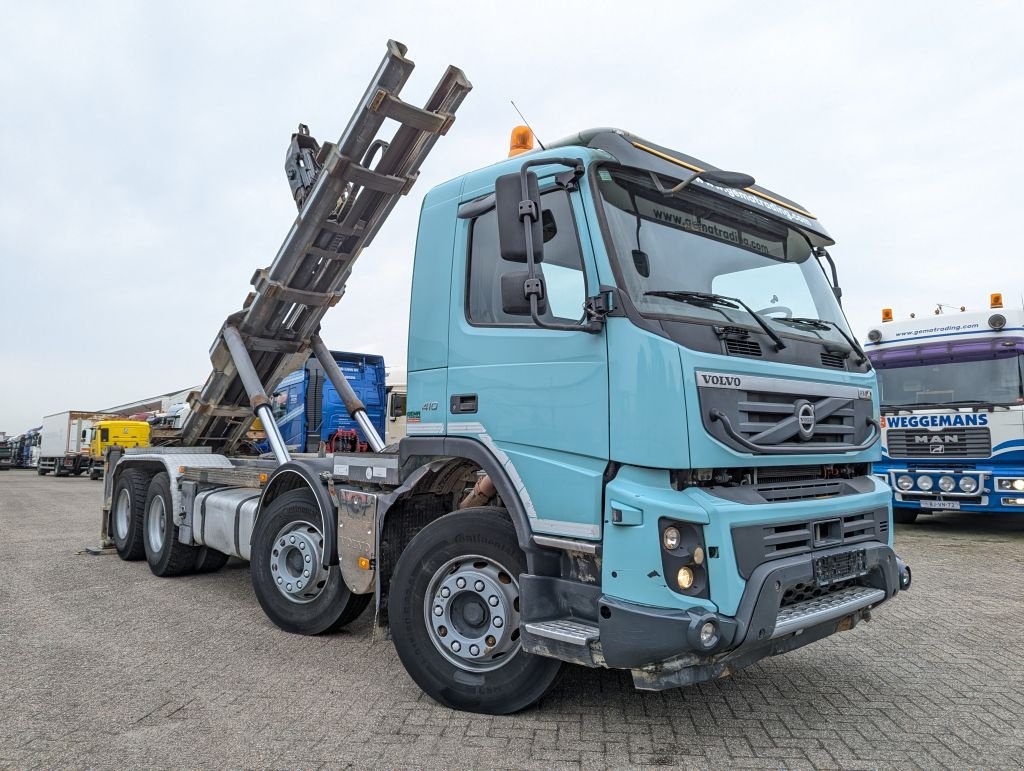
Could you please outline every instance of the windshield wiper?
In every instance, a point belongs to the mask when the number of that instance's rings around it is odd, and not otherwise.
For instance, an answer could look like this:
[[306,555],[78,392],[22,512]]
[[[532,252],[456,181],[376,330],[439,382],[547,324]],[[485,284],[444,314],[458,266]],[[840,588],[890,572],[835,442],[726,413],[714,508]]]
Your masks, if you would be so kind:
[[785,343],[768,325],[764,319],[744,302],[738,298],[709,293],[681,290],[654,290],[644,292],[645,296],[661,297],[695,305],[709,307],[716,305],[734,308],[742,308],[750,314],[768,337],[774,342],[776,352],[786,348]]
[[822,330],[833,329],[839,333],[849,345],[858,358],[857,365],[863,365],[867,360],[867,356],[859,344],[836,322],[827,320],[802,317],[785,317],[775,318],[774,316],[772,320],[779,322],[789,322],[803,325]]

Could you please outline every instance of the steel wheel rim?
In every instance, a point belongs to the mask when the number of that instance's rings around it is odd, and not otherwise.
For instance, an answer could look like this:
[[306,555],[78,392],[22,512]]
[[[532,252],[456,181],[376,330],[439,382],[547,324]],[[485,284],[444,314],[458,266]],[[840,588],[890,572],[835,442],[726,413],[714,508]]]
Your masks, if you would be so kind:
[[166,526],[165,517],[165,508],[163,497],[159,495],[154,497],[147,511],[147,536],[151,549],[155,553],[160,552],[164,543]]
[[424,620],[432,643],[446,659],[460,669],[473,672],[493,671],[507,664],[521,650],[519,600],[519,587],[514,573],[493,559],[478,555],[466,555],[449,561],[434,572],[424,598]]
[[323,537],[321,531],[308,522],[295,520],[282,527],[273,542],[267,568],[273,584],[286,599],[297,604],[306,604],[317,599],[326,586],[329,573],[323,566]]
[[122,541],[127,539],[130,518],[131,502],[130,492],[126,489],[122,489],[119,493],[115,507],[115,533],[118,539]]

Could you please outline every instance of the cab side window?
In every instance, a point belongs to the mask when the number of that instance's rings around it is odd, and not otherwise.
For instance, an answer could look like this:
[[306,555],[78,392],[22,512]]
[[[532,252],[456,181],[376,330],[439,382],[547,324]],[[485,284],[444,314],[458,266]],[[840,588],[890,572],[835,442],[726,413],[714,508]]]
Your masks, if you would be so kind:
[[[582,320],[586,294],[586,285],[576,225],[567,192],[556,189],[541,195],[544,230],[543,261],[537,264],[538,271],[544,277],[547,296],[547,310],[541,315],[546,320],[572,322]],[[496,214],[493,209],[474,219],[471,226],[468,279],[467,315],[470,322],[483,325],[532,325],[531,317],[507,314],[503,310],[501,292],[501,276],[507,273],[526,271],[525,264],[503,260],[500,256]]]

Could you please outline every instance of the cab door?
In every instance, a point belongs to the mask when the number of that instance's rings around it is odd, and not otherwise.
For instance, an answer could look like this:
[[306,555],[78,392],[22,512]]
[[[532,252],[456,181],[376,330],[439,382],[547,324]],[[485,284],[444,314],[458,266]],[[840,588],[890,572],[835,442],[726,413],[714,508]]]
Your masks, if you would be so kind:
[[[527,316],[508,314],[502,304],[501,276],[525,270],[523,264],[501,259],[495,209],[491,209],[459,222],[453,266],[449,343],[446,414],[448,435],[470,436],[486,444],[508,470],[514,484],[523,488],[521,496],[535,532],[600,539],[603,479],[609,456],[607,347],[604,332],[562,331],[539,328]],[[545,223],[544,261],[539,266],[546,283],[546,321],[581,322],[586,296],[597,293],[598,280],[580,193],[553,187],[540,195]]]

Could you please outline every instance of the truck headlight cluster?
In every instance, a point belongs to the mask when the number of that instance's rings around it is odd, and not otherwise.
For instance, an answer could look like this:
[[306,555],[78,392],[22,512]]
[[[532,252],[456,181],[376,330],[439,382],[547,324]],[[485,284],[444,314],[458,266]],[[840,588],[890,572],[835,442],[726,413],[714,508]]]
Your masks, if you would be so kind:
[[1024,478],[1000,478],[996,480],[996,489],[1000,491],[1007,491],[1024,492]]
[[659,536],[662,556],[663,572],[667,585],[674,591],[688,596],[708,598],[709,594],[705,548],[702,526],[692,523],[679,522],[663,518],[659,520]]

